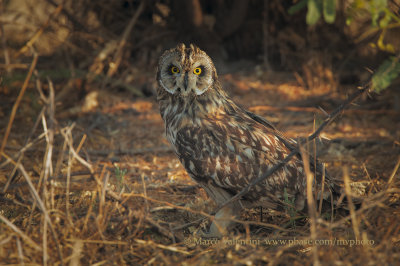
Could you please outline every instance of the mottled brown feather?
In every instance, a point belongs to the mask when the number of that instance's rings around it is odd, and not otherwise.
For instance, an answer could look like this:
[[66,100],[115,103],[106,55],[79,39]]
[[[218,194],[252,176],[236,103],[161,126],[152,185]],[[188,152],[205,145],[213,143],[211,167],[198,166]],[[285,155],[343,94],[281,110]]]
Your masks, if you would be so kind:
[[[294,140],[287,139],[269,122],[263,118],[243,109],[234,103],[221,88],[214,65],[209,57],[198,48],[192,45],[188,49],[183,45],[179,45],[174,49],[168,50],[161,58],[157,77],[160,84],[157,99],[159,103],[161,115],[165,122],[167,138],[173,146],[178,157],[191,177],[206,189],[207,193],[219,204],[223,203],[227,197],[232,196],[240,191],[253,180],[261,176],[274,165],[280,162],[292,151],[296,144]],[[282,198],[285,190],[290,198],[305,199],[306,189],[306,180],[304,174],[303,164],[299,157],[295,157],[281,169],[253,188],[243,197],[242,201],[249,206],[269,206]],[[183,72],[190,72],[197,60],[201,60],[206,63],[205,70],[208,77],[207,82],[212,80],[211,86],[205,86],[200,95],[190,91],[181,92],[183,87],[176,81],[170,81],[171,76],[161,73],[167,61],[178,62]],[[165,89],[165,84],[177,84],[178,88],[172,93]],[[204,80],[199,77],[195,84],[205,84]],[[317,168],[317,175],[320,176],[320,168]]]

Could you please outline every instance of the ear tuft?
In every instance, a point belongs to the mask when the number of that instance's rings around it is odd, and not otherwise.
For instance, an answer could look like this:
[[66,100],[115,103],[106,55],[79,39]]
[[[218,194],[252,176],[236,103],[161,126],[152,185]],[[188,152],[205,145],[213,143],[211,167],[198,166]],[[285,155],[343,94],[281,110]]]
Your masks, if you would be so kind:
[[186,47],[184,43],[179,43],[176,47],[175,49],[181,53],[184,53]]
[[200,48],[194,44],[190,44],[190,48],[193,52],[194,54],[198,54],[202,52]]

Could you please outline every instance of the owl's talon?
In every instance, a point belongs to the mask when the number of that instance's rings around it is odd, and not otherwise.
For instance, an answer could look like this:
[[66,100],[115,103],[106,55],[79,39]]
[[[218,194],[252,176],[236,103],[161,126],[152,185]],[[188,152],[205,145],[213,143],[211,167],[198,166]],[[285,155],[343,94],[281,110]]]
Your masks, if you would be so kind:
[[223,236],[220,231],[216,231],[211,229],[207,232],[201,229],[200,229],[194,233],[194,236],[200,238],[222,238]]
[[232,219],[235,218],[240,210],[240,206],[236,203],[232,203],[219,210],[216,214],[208,232],[204,232],[203,230],[199,229],[194,235],[198,237],[211,238],[221,238],[229,234],[229,229],[235,224]]

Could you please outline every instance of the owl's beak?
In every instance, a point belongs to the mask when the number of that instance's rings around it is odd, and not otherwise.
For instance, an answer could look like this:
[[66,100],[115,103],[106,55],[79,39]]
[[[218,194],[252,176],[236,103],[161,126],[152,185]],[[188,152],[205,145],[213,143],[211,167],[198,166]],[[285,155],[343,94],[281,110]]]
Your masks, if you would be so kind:
[[184,81],[184,88],[186,92],[188,85],[188,72],[185,72]]

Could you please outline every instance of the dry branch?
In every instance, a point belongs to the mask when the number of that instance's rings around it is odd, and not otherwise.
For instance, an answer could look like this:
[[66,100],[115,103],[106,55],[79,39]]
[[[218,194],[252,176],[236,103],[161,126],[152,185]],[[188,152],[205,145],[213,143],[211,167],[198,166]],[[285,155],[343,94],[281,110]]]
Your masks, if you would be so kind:
[[111,77],[117,70],[121,62],[123,55],[123,50],[127,42],[128,37],[142,12],[143,12],[145,6],[146,0],[142,0],[138,8],[130,21],[124,31],[121,39],[118,46],[107,74],[107,77]]
[[[280,169],[288,163],[295,155],[299,154],[298,148],[294,148],[291,153],[284,158],[280,163],[275,165],[271,168],[262,176],[254,180],[237,194],[218,207],[215,211],[216,213],[221,209],[234,201],[238,200],[250,191],[250,189],[263,180],[264,180]],[[298,145],[303,145],[308,142],[318,137],[324,128],[328,125],[347,107],[360,96],[369,91],[370,87],[369,83],[362,88],[357,91],[352,95],[343,103],[331,113],[329,115],[325,120],[319,127],[319,128],[312,133],[307,139]]]
[[348,201],[348,205],[350,213],[353,229],[356,239],[360,239],[360,231],[357,217],[355,213],[355,207],[353,203],[351,193],[352,195],[350,184],[350,179],[347,166],[345,166],[344,169],[343,180],[344,178],[344,185],[345,193],[347,197]]
[[[296,112],[302,112],[321,113],[325,115],[327,115],[326,111],[321,108],[311,107],[286,106],[278,107],[274,106],[262,105],[259,105],[255,106],[249,107],[249,110],[253,112],[267,111],[276,112],[283,112],[287,111]],[[377,110],[363,109],[350,109],[345,112],[349,114],[373,115],[391,115],[396,116],[400,115],[400,112],[396,110],[389,110],[381,109]]]
[[[306,182],[307,202],[310,219],[310,223],[311,239],[315,242],[317,239],[317,217],[314,197],[313,196],[313,185],[315,177],[313,173],[311,172],[310,167],[309,157],[302,145],[300,145],[299,148],[303,162],[304,169],[306,176]],[[320,265],[318,254],[318,249],[317,245],[312,246],[312,251],[314,266]],[[323,194],[323,191],[321,191],[321,199]]]
[[155,147],[136,149],[128,149],[108,150],[88,150],[87,152],[92,155],[101,156],[107,156],[111,154],[120,155],[132,155],[130,156],[148,153],[172,152],[173,151],[171,147],[169,146],[161,146],[159,147]]
[[34,52],[34,56],[28,73],[24,81],[23,85],[17,98],[16,101],[13,106],[11,113],[9,122],[4,136],[2,142],[0,149],[0,155],[3,153],[8,137],[10,133],[11,129],[17,110],[22,99],[27,88],[32,75],[37,63],[38,59],[38,54]]
[[186,255],[190,255],[191,253],[173,246],[168,246],[156,243],[150,240],[146,241],[145,240],[135,239],[136,242],[142,245],[148,245],[154,247],[156,247],[170,251],[175,252],[181,253]]

